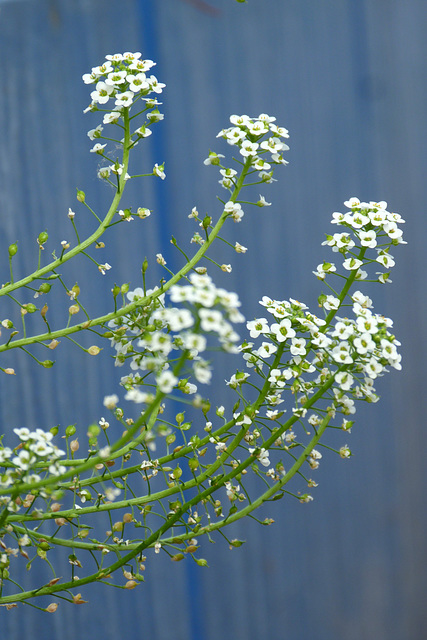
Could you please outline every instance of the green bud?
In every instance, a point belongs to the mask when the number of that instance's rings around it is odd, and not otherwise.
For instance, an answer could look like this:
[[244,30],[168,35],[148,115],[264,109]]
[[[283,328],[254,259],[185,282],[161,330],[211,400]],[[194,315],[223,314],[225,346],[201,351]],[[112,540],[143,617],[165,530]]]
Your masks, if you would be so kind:
[[129,283],[124,283],[123,285],[122,283],[120,290],[122,294],[124,294],[128,293],[129,289]]
[[70,425],[66,428],[65,433],[66,437],[68,437],[73,436],[76,432],[76,426],[74,425]]
[[235,547],[239,547],[243,545],[245,541],[239,540],[237,539],[235,539],[230,541],[230,546]]
[[148,263],[147,258],[145,258],[142,265],[142,273],[145,273],[147,271],[148,267]]
[[85,201],[85,193],[82,191],[77,189],[77,200],[82,203],[86,202]]
[[8,252],[10,257],[12,257],[17,254],[18,248],[17,243],[12,243],[14,244],[9,245]]
[[203,228],[206,230],[210,225],[212,221],[212,219],[210,216],[206,215],[203,220],[202,223]]
[[41,363],[44,368],[49,368],[53,367],[54,363],[55,362],[50,360],[46,360]]
[[180,561],[184,559],[184,555],[182,553],[178,553],[171,557],[171,560],[176,562]]
[[54,436],[56,436],[57,435],[59,431],[59,427],[57,426],[55,426],[51,428],[50,431],[53,435]]
[[40,233],[38,237],[38,242],[41,246],[42,245],[48,240],[48,233],[45,231],[44,231]]
[[202,402],[202,411],[205,416],[209,412],[211,405],[209,400],[205,399]]
[[28,313],[33,313],[37,311],[37,307],[32,303],[28,303],[24,305],[23,306]]
[[39,546],[40,549],[44,551],[48,551],[51,548],[48,542],[46,541],[41,541],[38,546]]
[[121,290],[121,288],[117,285],[115,285],[112,290],[113,296],[115,299],[118,296]]
[[100,426],[97,424],[95,423],[88,426],[87,435],[90,437],[94,437],[98,436],[101,430]]
[[199,461],[195,458],[191,458],[188,460],[188,464],[191,471],[195,471],[198,467],[199,465]]
[[181,469],[178,464],[177,466],[172,473],[172,474],[175,479],[179,479],[182,475],[182,469]]
[[[207,560],[202,558],[198,559],[195,559],[196,563],[200,566],[207,567],[209,566]],[[243,1],[241,0],[236,0],[239,1]]]

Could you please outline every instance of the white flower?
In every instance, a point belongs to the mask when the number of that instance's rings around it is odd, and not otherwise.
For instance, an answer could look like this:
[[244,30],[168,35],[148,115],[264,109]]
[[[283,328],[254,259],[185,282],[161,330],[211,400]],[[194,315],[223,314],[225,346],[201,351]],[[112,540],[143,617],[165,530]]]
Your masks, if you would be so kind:
[[113,88],[117,88],[121,85],[125,83],[126,81],[127,72],[123,70],[124,71],[113,71],[108,74],[105,83]]
[[258,202],[257,203],[256,202],[257,206],[262,207],[267,206],[271,206],[271,203],[268,203],[262,195],[260,195],[259,198],[260,198]]
[[162,93],[162,90],[166,85],[163,83],[158,82],[157,78],[153,75],[146,79],[148,80],[151,90],[158,94]]
[[350,209],[358,207],[360,205],[360,201],[357,197],[353,197],[346,201],[345,200],[344,205]]
[[98,125],[95,129],[90,130],[87,134],[91,141],[92,141],[95,139],[100,137],[103,129],[102,125]]
[[92,153],[96,153],[101,154],[103,153],[103,149],[108,145],[104,144],[96,143],[90,151]]
[[26,441],[31,438],[33,437],[33,433],[27,428],[23,427],[24,428],[17,428],[13,429],[14,433],[16,433],[20,439],[22,441]]
[[135,93],[146,90],[150,88],[150,84],[147,82],[145,73],[141,72],[136,75],[128,74],[126,79],[129,83],[129,90]]
[[302,356],[306,354],[306,350],[305,346],[306,344],[306,340],[302,338],[292,338],[292,341],[290,349],[291,354],[295,356],[297,355],[301,355]]
[[354,380],[353,376],[349,373],[344,371],[338,373],[335,377],[335,381],[339,384],[340,388],[345,391],[350,389],[352,385]]
[[335,361],[341,364],[349,364],[353,362],[353,359],[350,354],[350,347],[349,342],[343,341],[333,349],[331,355]]
[[171,371],[165,370],[158,375],[156,379],[157,385],[159,389],[162,393],[170,393],[177,384],[179,380]]
[[338,337],[342,340],[347,340],[354,332],[354,325],[349,322],[337,321],[334,330],[331,334],[334,337]]
[[[256,457],[263,466],[267,467],[270,465],[269,452],[269,451],[262,447],[256,455]],[[256,450],[257,449],[251,448],[249,448],[249,452],[252,456]]]
[[240,204],[230,201],[229,201],[225,204],[224,208],[224,212],[229,213],[234,220],[236,222],[240,222],[244,214]]
[[117,93],[116,96],[115,105],[119,107],[124,106],[122,107],[127,107],[131,106],[132,102],[133,102],[134,94],[133,92],[128,90],[122,93]]
[[289,338],[293,338],[296,334],[294,329],[292,328],[292,324],[290,318],[283,318],[279,324],[275,323],[271,325],[271,331],[274,335],[274,338],[280,343],[285,341]]
[[274,354],[277,350],[277,346],[272,343],[263,342],[260,348],[255,352],[259,357],[263,358],[267,358]]
[[261,334],[267,333],[270,331],[267,320],[264,318],[260,318],[253,321],[247,322],[246,326],[250,333],[250,338],[257,338]]
[[369,248],[373,248],[377,246],[376,234],[374,230],[373,230],[365,232],[361,231],[359,233],[359,238],[361,242],[361,245]]
[[231,115],[229,119],[231,123],[237,126],[247,126],[251,123],[251,119],[246,115],[240,115],[242,116],[235,115]]
[[255,156],[258,148],[259,148],[259,144],[257,143],[253,143],[248,140],[244,140],[242,143],[240,150],[240,154],[245,157],[254,156]]
[[214,152],[209,152],[209,154],[208,158],[204,160],[204,164],[207,165],[219,165],[220,163],[220,158],[226,157],[222,154],[218,154]]
[[373,379],[374,379],[383,371],[383,367],[375,358],[371,358],[364,366],[364,370],[369,377]]
[[360,260],[352,257],[347,259],[343,262],[343,267],[347,270],[352,270],[359,269],[360,266],[364,263]]
[[119,401],[119,397],[115,394],[111,394],[113,395],[108,395],[104,397],[103,404],[107,409],[113,410],[116,406]]
[[113,87],[108,85],[104,82],[101,81],[97,83],[95,91],[91,92],[91,97],[92,101],[96,103],[103,104],[107,103],[110,97],[110,96],[114,89]]
[[98,268],[102,275],[105,275],[106,271],[111,269],[113,267],[107,263],[103,264],[100,264],[98,267]]
[[103,124],[117,123],[121,115],[121,111],[113,111],[113,112],[106,114],[104,114],[103,119]]
[[369,352],[372,352],[375,348],[375,343],[372,339],[371,333],[365,332],[358,337],[353,340],[353,345],[359,355],[364,355]]
[[378,257],[377,256],[376,261],[383,265],[384,267],[389,268],[393,267],[395,264],[395,262],[393,258],[390,254],[384,253],[380,253]]
[[246,253],[247,249],[248,248],[242,245],[236,241],[235,243],[235,247],[234,247],[236,252],[239,253]]
[[160,166],[156,163],[154,166],[153,170],[153,174],[158,177],[159,177],[163,180],[165,179],[166,175],[164,171],[164,164],[160,165]]
[[340,304],[340,300],[337,298],[331,295],[327,295],[325,301],[324,301],[322,306],[327,310],[336,310],[338,309]]

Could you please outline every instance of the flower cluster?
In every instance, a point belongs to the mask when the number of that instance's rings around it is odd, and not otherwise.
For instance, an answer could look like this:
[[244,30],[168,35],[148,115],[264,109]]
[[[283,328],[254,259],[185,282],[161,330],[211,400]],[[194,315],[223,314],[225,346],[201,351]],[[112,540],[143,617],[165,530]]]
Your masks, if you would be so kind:
[[[256,118],[251,118],[246,115],[232,115],[229,120],[233,126],[221,130],[217,136],[225,139],[228,144],[237,146],[244,163],[249,164],[248,175],[258,173],[259,183],[270,183],[274,181],[273,174],[276,166],[288,164],[282,154],[290,148],[280,139],[289,137],[288,130],[275,124],[276,118],[265,114],[261,114]],[[207,165],[215,165],[220,167],[221,178],[219,182],[223,188],[231,192],[236,187],[237,173],[235,169],[224,167],[221,163],[221,159],[225,156],[211,151],[203,163]],[[225,210],[235,222],[240,222],[244,214],[240,204],[230,200],[225,205]],[[270,205],[261,194],[256,205],[262,207]],[[263,157],[267,154],[268,158]]]
[[[165,84],[158,81],[154,75],[148,75],[151,69],[156,63],[151,60],[142,60],[140,52],[126,52],[122,54],[106,55],[106,61],[102,65],[92,68],[92,72],[83,75],[84,84],[95,84],[95,88],[91,93],[91,103],[84,111],[104,111],[103,123],[88,132],[88,137],[95,143],[90,152],[104,156],[106,143],[102,144],[99,140],[112,140],[103,136],[103,125],[113,124],[121,126],[120,121],[124,119],[134,105],[139,102],[139,113],[146,112],[147,120],[130,135],[130,145],[135,146],[140,139],[148,137],[152,134],[151,125],[162,120],[164,116],[159,112],[158,107],[161,103],[157,100],[156,96],[162,93]],[[112,173],[119,177],[123,171],[123,165],[117,163],[99,168],[98,177],[107,180]],[[165,175],[162,167],[155,165],[153,173],[163,179]],[[130,177],[126,174],[126,180]]]
[[[169,361],[171,352],[179,350],[186,353],[192,365],[191,373],[198,382],[203,384],[210,383],[211,371],[209,362],[200,355],[208,348],[208,335],[215,335],[223,350],[230,352],[237,352],[236,342],[240,339],[233,327],[233,323],[243,322],[244,318],[238,310],[240,303],[237,294],[228,292],[222,288],[216,287],[209,276],[192,273],[189,277],[189,283],[185,285],[173,285],[167,294],[172,304],[185,303],[185,307],[165,306],[165,298],[163,294],[154,300],[149,307],[137,306],[133,314],[120,319],[121,325],[118,329],[116,321],[111,321],[109,325],[111,329],[115,329],[111,341],[116,351],[116,364],[120,366],[128,359],[133,373],[122,378],[122,383],[127,390],[126,399],[136,402],[147,402],[152,398],[152,394],[140,390],[139,385],[147,385],[146,372],[154,372],[157,389],[163,393],[169,393],[176,387],[185,393],[194,393],[198,390],[195,384],[188,382],[188,378],[181,379],[170,368]],[[128,299],[133,302],[144,299],[144,291],[138,288],[127,294]]]
[[[269,392],[265,397],[266,418],[277,421],[287,409],[278,406],[284,404],[283,393],[291,392],[293,399],[292,416],[300,420],[306,417],[308,407],[318,412],[308,416],[308,422],[313,426],[320,424],[325,413],[333,418],[337,412],[347,416],[355,412],[354,401],[360,398],[374,403],[378,398],[375,393],[374,381],[390,367],[401,370],[401,357],[397,349],[400,343],[390,331],[393,324],[391,320],[372,311],[372,300],[361,292],[337,294],[333,295],[321,295],[318,300],[325,313],[326,318],[321,318],[310,312],[306,305],[296,300],[277,300],[264,296],[260,303],[273,318],[260,317],[246,323],[250,338],[262,342],[256,349],[253,342],[245,342],[240,346],[247,366],[269,383]],[[390,258],[389,249],[391,245],[404,243],[398,224],[404,222],[398,214],[387,212],[385,203],[361,203],[355,197],[345,203],[352,210],[346,214],[334,213],[332,223],[348,226],[353,233],[329,235],[326,243],[346,257],[343,266],[347,270],[348,260],[355,260],[354,278],[364,279],[368,276],[360,267],[373,263],[385,264],[384,256]],[[322,281],[329,274],[336,275],[337,269],[333,263],[325,262],[314,272]],[[237,371],[226,384],[238,390],[248,379],[250,374]],[[329,403],[327,407],[310,403],[310,398],[323,387],[326,391],[320,396]],[[349,296],[354,317],[340,317],[335,314],[343,304],[347,307]],[[312,468],[317,468],[321,455],[312,453],[308,461]],[[285,431],[283,437],[286,444],[295,439],[293,431]],[[375,259],[365,255],[368,249],[374,249],[378,255]],[[345,418],[341,426],[348,431],[350,422]],[[341,457],[349,457],[348,448],[344,446]],[[384,274],[380,274],[378,281],[385,282]]]
[[[387,203],[383,201],[377,202],[361,202],[357,197],[352,197],[343,204],[350,210],[345,213],[333,212],[332,223],[349,228],[353,235],[354,240],[349,232],[336,233],[327,236],[323,244],[331,247],[333,252],[346,256],[342,266],[348,271],[356,271],[356,278],[360,280],[367,278],[367,272],[362,269],[363,264],[375,262],[389,270],[395,265],[394,257],[389,253],[390,245],[407,244],[403,239],[403,232],[398,225],[405,222],[399,214],[387,211]],[[318,266],[315,275],[320,279],[324,279],[327,273],[336,272],[336,266],[332,263],[325,262]],[[382,283],[390,282],[388,272],[377,272],[377,281]],[[366,261],[364,257],[367,249],[375,249],[378,257]],[[359,256],[354,253],[355,249],[359,249]]]
[[[54,435],[50,430],[46,432],[38,428],[34,432],[25,427],[12,430],[20,438],[20,444],[13,449],[6,446],[0,446],[0,466],[4,464],[4,470],[0,475],[0,488],[15,486],[20,482],[37,482],[41,480],[41,472],[57,476],[65,472],[66,468],[60,464],[59,458],[66,454],[52,442]],[[19,510],[21,503],[20,499],[12,500],[10,496],[1,496],[0,503],[7,505],[8,509],[15,512]]]

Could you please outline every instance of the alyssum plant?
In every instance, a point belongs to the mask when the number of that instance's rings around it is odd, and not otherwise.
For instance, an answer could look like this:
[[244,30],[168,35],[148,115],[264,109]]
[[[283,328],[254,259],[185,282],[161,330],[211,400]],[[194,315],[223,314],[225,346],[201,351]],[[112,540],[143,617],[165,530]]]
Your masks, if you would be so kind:
[[[73,325],[73,317],[82,306],[78,284],[68,288],[60,272],[65,263],[79,254],[87,255],[104,274],[110,264],[98,264],[89,252],[112,225],[151,215],[147,208],[120,209],[120,203],[128,180],[143,176],[133,175],[128,158],[135,145],[151,135],[151,126],[162,120],[157,97],[164,87],[151,72],[154,62],[142,59],[140,52],[106,56],[106,61],[82,77],[85,83],[94,85],[88,111],[102,116],[102,122],[88,133],[95,154],[103,160],[98,176],[114,188],[111,206],[103,218],[91,209],[82,190],[76,197],[98,220],[97,230],[81,241],[71,208],[68,213],[76,238],[75,244],[65,241],[47,265],[41,259],[49,237],[45,231],[38,236],[39,258],[37,270],[16,282],[12,271],[18,245],[9,245],[10,280],[1,287],[0,296],[11,303],[10,319],[2,318],[4,374],[16,373],[7,364],[7,351],[21,348],[46,368],[54,362],[36,358],[33,347],[55,349],[60,341],[85,331],[111,341],[116,365],[123,366],[123,403],[116,394],[106,396],[103,403],[123,435],[110,440],[106,418],[80,432],[73,426],[44,430],[27,425],[7,433],[0,440],[0,603],[9,608],[48,595],[81,604],[83,586],[96,580],[131,590],[143,580],[144,564],[151,553],[167,553],[173,561],[185,560],[207,565],[199,553],[199,540],[219,531],[233,548],[243,543],[225,536],[227,526],[253,513],[264,503],[288,494],[305,503],[313,499],[307,489],[315,488],[315,471],[321,459],[322,440],[327,429],[351,430],[356,400],[376,402],[375,380],[390,368],[401,368],[391,320],[373,312],[371,299],[361,291],[361,281],[386,283],[394,260],[389,249],[402,242],[401,216],[388,211],[386,202],[360,202],[355,196],[345,202],[346,212],[332,214],[337,231],[325,239],[337,261],[320,263],[313,273],[328,286],[328,293],[319,295],[320,318],[299,301],[262,297],[262,316],[246,323],[248,334],[242,343],[234,324],[244,322],[237,294],[217,287],[207,269],[211,244],[233,224],[243,221],[242,192],[249,185],[268,185],[279,165],[286,165],[288,131],[265,114],[254,117],[232,115],[229,126],[217,135],[231,145],[237,158],[231,168],[223,154],[210,152],[204,164],[218,167],[226,194],[217,217],[200,217],[195,207],[190,214],[199,228],[191,239],[196,249],[190,257],[172,240],[183,257],[183,266],[156,286],[146,287],[148,262],[144,260],[141,283],[132,291],[125,285],[113,289],[114,311]],[[212,374],[207,351],[219,345],[238,369],[226,383],[237,395],[231,411],[210,402],[204,394]],[[56,330],[48,325],[47,304],[27,301],[34,295],[41,300],[62,287],[71,299],[67,326]],[[26,591],[15,578],[20,560],[30,566],[39,557],[52,571],[51,579]],[[54,566],[60,549],[68,555],[69,575],[59,577]],[[31,335],[31,314],[41,315],[46,325],[45,334]],[[168,411],[168,400],[193,405],[190,421],[183,412]],[[108,155],[108,143],[121,148],[121,158],[113,162]],[[139,404],[138,418],[127,417],[129,402]],[[156,165],[150,175],[165,179],[164,167]],[[39,608],[52,612],[58,608],[56,599]],[[344,459],[351,455],[346,443],[336,452]],[[237,242],[231,248],[241,254],[247,249]],[[86,350],[93,356],[99,352],[98,345]],[[55,443],[64,437],[66,452]],[[269,206],[263,196],[254,205]],[[295,477],[296,489],[287,488]],[[160,253],[156,261],[166,265]]]

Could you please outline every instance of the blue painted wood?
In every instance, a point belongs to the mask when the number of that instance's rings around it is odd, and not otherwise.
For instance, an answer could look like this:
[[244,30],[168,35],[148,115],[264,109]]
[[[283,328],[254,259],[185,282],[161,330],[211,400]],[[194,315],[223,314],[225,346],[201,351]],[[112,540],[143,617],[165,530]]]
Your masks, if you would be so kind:
[[[349,442],[355,456],[347,462],[326,454],[317,477],[320,485],[310,506],[283,500],[262,511],[277,522],[270,528],[239,522],[232,535],[247,539],[247,544],[230,552],[219,536],[215,545],[202,544],[211,569],[202,571],[189,563],[175,565],[150,554],[146,583],[129,594],[96,586],[89,606],[73,607],[61,604],[57,614],[48,618],[28,608],[2,613],[2,638],[115,637],[129,633],[160,638],[172,635],[179,640],[253,639],[274,636],[288,640],[423,639],[425,626],[426,502],[424,489],[425,342],[425,251],[426,153],[425,134],[427,9],[423,1],[282,0],[254,1],[243,7],[229,0],[203,2],[127,0],[100,3],[96,0],[25,0],[0,4],[0,45],[2,89],[0,96],[0,250],[18,238],[22,274],[34,265],[37,232],[47,227],[53,245],[71,235],[66,215],[69,205],[76,209],[82,233],[93,225],[75,201],[75,187],[83,188],[97,209],[108,205],[109,192],[95,177],[96,166],[86,134],[95,119],[81,113],[88,101],[88,91],[79,78],[109,52],[137,49],[158,61],[156,75],[168,85],[163,97],[166,117],[135,160],[147,168],[165,160],[168,179],[129,188],[128,202],[155,210],[140,233],[119,228],[107,241],[108,260],[114,268],[103,278],[82,261],[63,271],[68,283],[78,280],[95,312],[107,310],[112,284],[131,280],[138,284],[142,259],[161,251],[174,264],[169,242],[171,232],[187,247],[193,228],[187,216],[192,206],[217,214],[217,170],[203,165],[208,149],[230,150],[214,137],[227,124],[230,113],[272,113],[291,131],[289,163],[277,183],[262,193],[275,206],[246,213],[243,223],[230,229],[234,239],[249,247],[249,254],[233,257],[224,246],[217,249],[220,262],[233,262],[233,273],[221,276],[224,287],[239,289],[246,317],[258,315],[257,301],[261,296],[296,297],[315,307],[319,284],[310,272],[328,254],[320,245],[331,215],[349,195],[375,200],[384,198],[407,219],[407,249],[400,248],[393,286],[375,291],[376,309],[395,319],[396,332],[403,342],[404,370],[380,382],[381,405],[360,408]],[[91,362],[70,345],[57,352],[56,373],[37,370],[26,357],[10,356],[20,377],[0,380],[1,421],[11,429],[17,426],[47,427],[68,421],[82,426],[102,416],[102,394],[115,391],[118,377],[107,352]],[[52,306],[52,319],[60,323],[63,303]],[[8,279],[5,259],[0,266],[0,281]],[[223,368],[236,366],[224,357]]]

